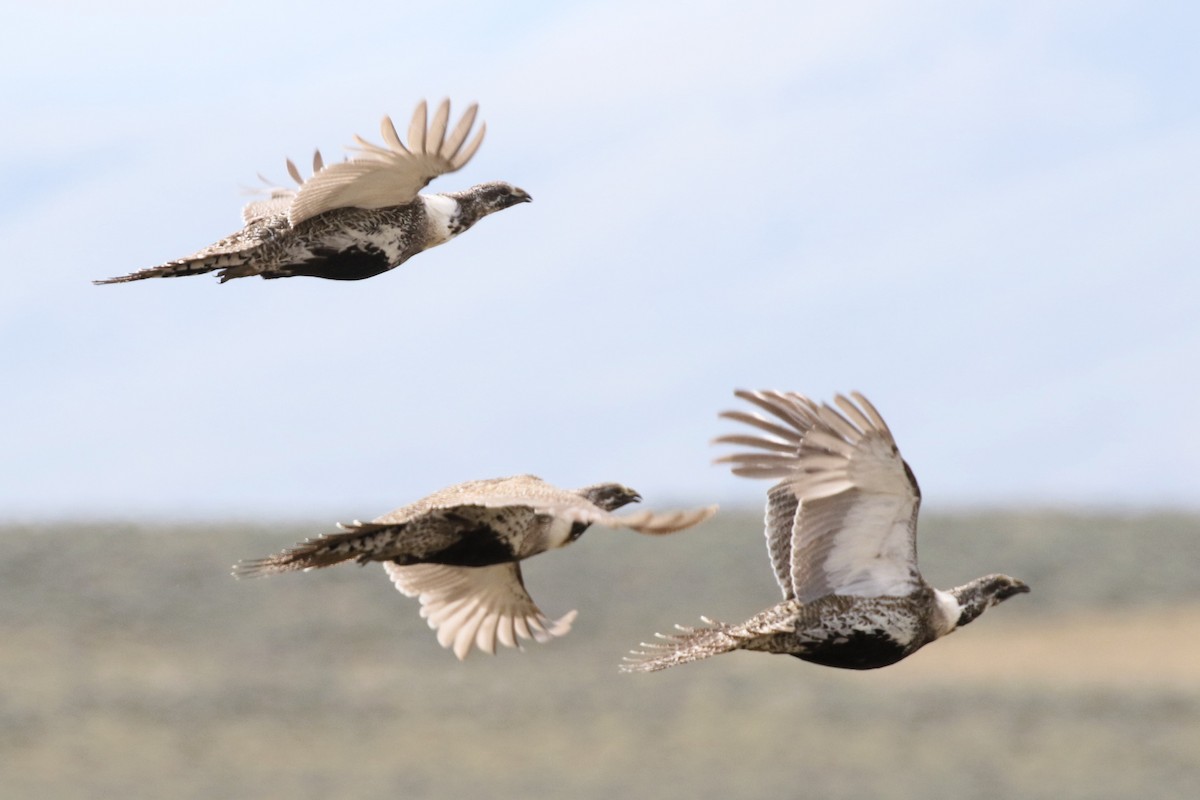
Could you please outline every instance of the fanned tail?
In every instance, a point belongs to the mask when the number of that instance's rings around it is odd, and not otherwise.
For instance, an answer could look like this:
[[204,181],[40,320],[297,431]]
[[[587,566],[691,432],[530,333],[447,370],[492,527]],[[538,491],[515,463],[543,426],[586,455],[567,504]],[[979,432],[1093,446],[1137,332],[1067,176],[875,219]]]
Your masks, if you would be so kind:
[[395,530],[395,526],[357,522],[345,527],[344,532],[334,533],[312,538],[279,553],[259,559],[241,561],[233,567],[233,575],[240,579],[296,571],[302,571],[325,567],[351,560],[363,563],[379,559],[381,551],[381,537],[390,539]]
[[661,642],[640,644],[643,649],[631,651],[631,656],[626,656],[619,669],[625,673],[660,671],[667,668],[704,659],[745,647],[745,637],[737,635],[735,627],[701,616],[706,627],[675,626],[677,633],[669,634],[654,634]]

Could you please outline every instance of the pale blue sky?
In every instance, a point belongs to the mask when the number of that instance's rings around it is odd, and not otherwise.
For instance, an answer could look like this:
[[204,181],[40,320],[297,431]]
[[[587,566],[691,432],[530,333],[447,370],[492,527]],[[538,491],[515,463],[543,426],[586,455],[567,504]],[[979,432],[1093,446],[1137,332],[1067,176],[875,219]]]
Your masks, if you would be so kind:
[[[879,406],[923,485],[927,509],[1008,504],[1200,507],[1200,225],[1200,13],[1191,3],[690,3],[629,3],[205,3],[184,14],[155,3],[6,3],[0,40],[0,92],[7,122],[0,131],[0,230],[6,273],[0,304],[4,479],[0,483],[0,518],[75,517],[373,516],[454,481],[530,471],[564,486],[613,479],[635,486],[655,505],[694,500],[757,504],[765,488],[709,464],[733,387],[793,389],[821,398],[858,388]],[[439,191],[500,178],[527,189],[536,201],[487,219],[465,236],[368,282],[238,280],[222,286],[209,276],[96,288],[89,282],[180,257],[233,231],[257,172],[283,179],[283,157],[336,156],[355,132],[375,139],[380,115],[406,119],[419,98],[478,101],[490,133],[473,163],[432,186]]]

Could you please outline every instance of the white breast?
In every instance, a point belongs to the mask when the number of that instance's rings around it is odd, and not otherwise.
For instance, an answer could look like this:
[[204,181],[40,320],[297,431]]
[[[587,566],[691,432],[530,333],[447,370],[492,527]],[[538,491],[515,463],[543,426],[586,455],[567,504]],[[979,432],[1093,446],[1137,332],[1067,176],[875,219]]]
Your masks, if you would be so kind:
[[944,636],[955,629],[962,612],[962,607],[952,594],[935,588],[934,592],[936,604],[934,616],[934,626],[938,637]]
[[453,237],[449,224],[458,211],[458,201],[444,195],[422,195],[418,197],[423,201],[430,224],[430,230],[432,239],[431,246],[443,243]]

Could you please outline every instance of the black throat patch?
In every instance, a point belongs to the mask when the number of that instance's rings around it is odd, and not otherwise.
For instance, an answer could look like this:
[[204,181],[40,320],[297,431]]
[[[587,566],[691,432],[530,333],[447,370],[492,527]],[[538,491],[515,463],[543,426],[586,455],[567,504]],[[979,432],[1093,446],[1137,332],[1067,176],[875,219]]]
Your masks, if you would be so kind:
[[575,522],[572,525],[568,538],[568,542],[573,542],[579,538],[590,526],[590,523]]

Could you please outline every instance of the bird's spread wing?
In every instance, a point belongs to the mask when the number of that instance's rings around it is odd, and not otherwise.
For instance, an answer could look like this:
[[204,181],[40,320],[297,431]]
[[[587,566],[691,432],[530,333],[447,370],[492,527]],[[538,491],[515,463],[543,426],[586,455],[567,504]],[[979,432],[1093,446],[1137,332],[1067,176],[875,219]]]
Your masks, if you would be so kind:
[[630,514],[618,516],[601,511],[594,518],[586,521],[605,527],[615,528],[622,527],[647,535],[660,535],[678,532],[694,526],[709,519],[716,514],[719,506],[712,505],[701,508],[663,512],[644,510]]
[[575,492],[558,488],[533,475],[520,475],[511,477],[487,479],[463,483],[437,492],[413,504],[379,517],[374,523],[391,523],[407,521],[435,509],[459,509],[470,506],[488,508],[527,507],[536,513],[571,522],[614,528],[624,527],[646,534],[665,534],[683,530],[711,518],[718,509],[714,506],[680,511],[656,512],[646,510],[619,516],[606,512]]
[[543,514],[572,523],[579,523],[609,528],[626,528],[645,535],[665,535],[685,530],[709,519],[717,513],[719,507],[715,505],[700,508],[662,512],[643,510],[628,514],[616,515],[599,508],[583,500],[581,504],[553,503],[530,504],[536,513]]
[[401,140],[390,118],[385,116],[380,127],[385,146],[377,145],[355,136],[357,155],[346,161],[326,166],[304,182],[292,201],[288,211],[289,222],[292,226],[331,209],[343,207],[378,208],[406,204],[415,199],[418,192],[436,177],[462,168],[473,156],[481,144],[487,126],[482,124],[473,139],[466,142],[477,115],[477,104],[472,104],[448,134],[450,105],[446,99],[438,107],[427,127],[427,107],[424,101],[419,104],[410,123],[407,147]]
[[[733,473],[749,477],[778,479],[796,498],[797,506],[790,544],[790,580],[795,599],[805,604],[828,594],[867,596],[906,595],[921,583],[916,561],[916,524],[920,495],[914,476],[902,459],[890,431],[876,409],[862,395],[836,396],[836,408],[793,393],[739,391],[735,394],[757,405],[775,418],[769,421],[759,415],[730,412],[722,415],[750,423],[767,435],[722,437],[716,440],[754,448],[717,459],[732,464]],[[774,539],[784,535],[784,525],[778,523],[767,532],[773,554],[787,549]],[[775,563],[781,577],[781,564]]]
[[565,635],[569,630],[577,612],[572,611],[557,620],[551,620],[538,608],[525,589],[518,563],[506,563],[482,567],[458,567],[433,564],[403,566],[388,562],[384,567],[399,591],[407,596],[419,598],[421,614],[436,631],[439,645],[452,649],[458,659],[463,660],[474,646],[485,653],[494,654],[498,643],[507,647],[520,647],[519,639],[533,639],[541,643]]
[[[260,174],[259,178],[266,185],[261,191],[267,194],[266,198],[249,202],[243,207],[242,214],[244,224],[249,225],[258,220],[287,213],[298,190],[287,187],[277,186]],[[303,185],[305,181],[298,168],[291,159],[286,159],[288,175],[294,180],[298,187]],[[324,169],[324,162],[319,149],[314,154],[312,164],[314,174]]]

